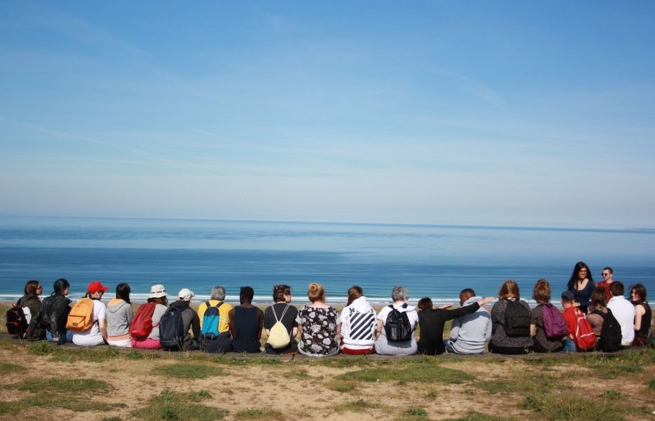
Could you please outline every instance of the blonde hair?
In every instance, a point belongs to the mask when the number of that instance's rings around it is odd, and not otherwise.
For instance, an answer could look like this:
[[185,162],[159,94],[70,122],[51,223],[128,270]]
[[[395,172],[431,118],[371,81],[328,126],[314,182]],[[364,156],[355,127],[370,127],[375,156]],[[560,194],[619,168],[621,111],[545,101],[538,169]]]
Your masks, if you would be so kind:
[[313,303],[317,301],[324,301],[325,295],[325,291],[322,285],[321,285],[317,283],[310,283],[308,292],[308,296],[309,300]]
[[506,280],[501,287],[499,293],[499,299],[509,299],[513,298],[519,301],[520,295],[518,284],[513,280]]

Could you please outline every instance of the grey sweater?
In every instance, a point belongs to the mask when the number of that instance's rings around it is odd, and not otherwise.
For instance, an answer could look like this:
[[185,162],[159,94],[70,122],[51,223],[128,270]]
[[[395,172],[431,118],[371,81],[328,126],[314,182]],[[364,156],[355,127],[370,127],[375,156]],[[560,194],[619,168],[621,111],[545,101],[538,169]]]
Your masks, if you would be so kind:
[[[459,354],[479,354],[485,352],[485,342],[491,339],[492,329],[491,317],[488,311],[483,308],[479,308],[476,312],[454,319],[452,323],[450,334],[450,338],[453,343],[451,345],[454,351]],[[480,301],[483,297],[475,296],[464,302],[463,307],[474,303]]]
[[129,333],[129,327],[133,317],[133,310],[131,305],[121,299],[113,299],[107,306],[106,311],[107,335],[111,337],[124,335]]

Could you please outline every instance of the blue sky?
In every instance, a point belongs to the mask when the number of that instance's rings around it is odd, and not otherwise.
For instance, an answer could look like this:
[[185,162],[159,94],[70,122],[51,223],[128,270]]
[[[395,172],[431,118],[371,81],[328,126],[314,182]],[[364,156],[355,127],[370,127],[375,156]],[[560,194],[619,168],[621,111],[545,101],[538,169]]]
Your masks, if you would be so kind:
[[233,2],[122,1],[0,1],[0,215],[151,217],[596,227],[654,227],[655,181],[655,7],[653,1],[611,2],[586,1],[566,2],[487,1]]

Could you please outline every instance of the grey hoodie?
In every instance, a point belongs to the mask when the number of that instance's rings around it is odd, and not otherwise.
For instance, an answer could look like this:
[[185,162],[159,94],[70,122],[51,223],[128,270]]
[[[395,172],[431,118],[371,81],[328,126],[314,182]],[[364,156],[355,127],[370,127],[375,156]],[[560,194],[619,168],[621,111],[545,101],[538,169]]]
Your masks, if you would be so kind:
[[121,299],[114,299],[107,305],[106,312],[107,335],[111,337],[124,335],[129,333],[129,326],[133,318],[133,310],[131,305]]
[[[485,341],[490,340],[492,333],[492,324],[490,315],[488,311],[481,307],[476,312],[454,319],[452,323],[450,334],[451,346],[454,351],[459,354],[479,354],[485,352]],[[462,306],[467,306],[483,299],[479,296],[475,296],[465,301]]]

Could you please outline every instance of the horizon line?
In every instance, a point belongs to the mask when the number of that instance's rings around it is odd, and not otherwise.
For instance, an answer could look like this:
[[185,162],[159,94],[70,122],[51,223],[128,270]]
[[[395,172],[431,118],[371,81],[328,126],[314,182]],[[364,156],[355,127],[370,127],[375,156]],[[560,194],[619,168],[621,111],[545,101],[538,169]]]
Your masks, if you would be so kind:
[[517,230],[591,232],[611,232],[622,233],[655,234],[655,228],[642,227],[605,228],[601,227],[559,226],[512,225],[466,224],[410,223],[394,222],[378,222],[342,221],[316,220],[254,219],[214,218],[201,217],[197,218],[189,217],[154,217],[132,216],[90,216],[46,215],[14,215],[0,214],[0,218],[71,219],[97,219],[120,220],[145,220],[168,221],[190,221],[256,223],[324,224],[329,225],[354,225],[387,226],[428,227],[459,229],[487,229],[492,230],[496,229]]

